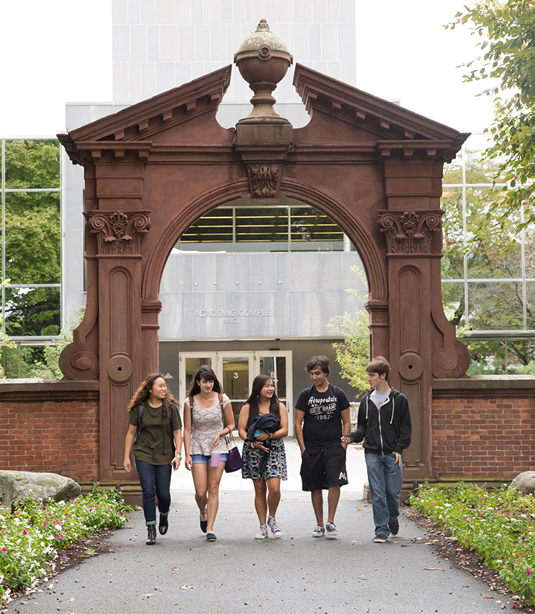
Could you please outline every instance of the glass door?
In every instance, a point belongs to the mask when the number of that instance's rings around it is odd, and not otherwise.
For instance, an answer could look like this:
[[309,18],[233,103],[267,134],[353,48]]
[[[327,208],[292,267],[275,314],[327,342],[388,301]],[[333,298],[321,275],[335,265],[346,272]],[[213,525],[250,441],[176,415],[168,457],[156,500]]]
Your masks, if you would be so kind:
[[216,358],[216,353],[198,353],[192,352],[188,353],[184,352],[180,354],[179,365],[179,400],[182,406],[190,390],[193,383],[193,378],[198,368],[203,365],[209,366],[214,369]]
[[239,412],[243,404],[247,400],[255,375],[264,374],[268,375],[274,380],[277,397],[287,406],[289,417],[289,434],[293,436],[293,399],[292,376],[292,351],[283,351],[267,350],[254,352],[241,352],[237,351],[227,352],[181,352],[179,358],[179,401],[183,404],[192,385],[194,374],[201,365],[207,365],[213,368],[231,402],[237,427]]
[[242,406],[248,398],[252,380],[252,353],[244,352],[242,353],[232,353],[232,355],[221,354],[219,362],[221,366],[219,372],[222,372],[222,382],[224,391],[230,398],[235,418],[235,424],[237,429],[239,412]]
[[281,351],[271,351],[263,352],[255,352],[255,356],[258,372],[254,375],[261,374],[268,375],[273,379],[277,396],[280,401],[285,404],[288,411],[289,419],[289,435],[293,435],[293,411],[292,378],[291,352]]

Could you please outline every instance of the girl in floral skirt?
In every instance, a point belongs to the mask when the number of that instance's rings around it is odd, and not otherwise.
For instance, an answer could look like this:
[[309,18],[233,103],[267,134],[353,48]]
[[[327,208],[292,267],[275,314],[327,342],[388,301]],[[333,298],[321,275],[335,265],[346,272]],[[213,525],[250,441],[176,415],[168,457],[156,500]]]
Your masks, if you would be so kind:
[[[260,529],[254,538],[258,540],[267,540],[269,529],[274,538],[281,537],[282,533],[276,521],[276,513],[280,500],[280,480],[287,480],[287,469],[285,449],[283,439],[288,433],[288,415],[286,407],[276,397],[273,379],[266,375],[258,375],[254,380],[250,396],[240,410],[238,426],[239,435],[245,441],[242,452],[243,462],[243,479],[253,479],[255,494],[255,507],[260,523]],[[266,431],[252,428],[260,419],[266,426]]]

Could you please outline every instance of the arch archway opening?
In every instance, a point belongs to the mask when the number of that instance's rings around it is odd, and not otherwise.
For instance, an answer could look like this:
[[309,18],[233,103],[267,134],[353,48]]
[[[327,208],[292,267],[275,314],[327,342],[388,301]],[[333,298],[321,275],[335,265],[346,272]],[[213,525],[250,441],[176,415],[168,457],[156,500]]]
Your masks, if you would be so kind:
[[192,382],[192,376],[200,364],[209,363],[214,367],[231,399],[236,415],[245,400],[253,378],[260,373],[272,373],[276,376],[278,393],[292,412],[295,393],[311,384],[303,366],[311,355],[326,354],[331,360],[331,381],[345,390],[351,400],[355,401],[359,392],[342,377],[332,344],[344,340],[332,321],[339,316],[363,314],[369,288],[363,275],[354,274],[356,270],[365,271],[360,256],[342,228],[328,216],[310,205],[294,198],[283,197],[276,202],[257,203],[245,198],[236,199],[216,207],[200,217],[180,236],[170,254],[161,280],[160,297],[163,306],[160,316],[160,369],[169,376],[168,383],[177,398],[184,399]]

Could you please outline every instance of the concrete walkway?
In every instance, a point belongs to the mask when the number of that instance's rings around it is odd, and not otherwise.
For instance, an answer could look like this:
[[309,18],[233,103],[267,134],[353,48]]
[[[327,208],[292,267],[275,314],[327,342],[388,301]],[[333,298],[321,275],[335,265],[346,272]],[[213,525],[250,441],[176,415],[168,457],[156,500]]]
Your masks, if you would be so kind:
[[252,540],[258,526],[254,510],[252,485],[235,474],[223,476],[220,508],[215,528],[218,542],[208,543],[200,530],[190,474],[180,469],[173,478],[173,502],[168,536],[159,537],[154,547],[145,546],[146,532],[141,511],[132,515],[132,524],[116,532],[110,542],[112,552],[92,558],[41,586],[35,597],[11,603],[6,612],[31,614],[146,613],[232,614],[244,612],[334,614],[345,612],[413,614],[438,612],[456,614],[492,613],[511,608],[511,603],[468,574],[452,568],[447,560],[438,559],[422,531],[402,516],[400,534],[385,544],[372,544],[373,526],[371,506],[361,500],[365,474],[363,451],[352,446],[348,452],[348,470],[351,484],[343,488],[336,521],[340,536],[336,539],[313,539],[310,534],[315,524],[309,494],[301,492],[298,475],[299,453],[295,440],[287,440],[290,479],[283,486],[283,495],[277,518],[285,535],[281,539],[258,543]]

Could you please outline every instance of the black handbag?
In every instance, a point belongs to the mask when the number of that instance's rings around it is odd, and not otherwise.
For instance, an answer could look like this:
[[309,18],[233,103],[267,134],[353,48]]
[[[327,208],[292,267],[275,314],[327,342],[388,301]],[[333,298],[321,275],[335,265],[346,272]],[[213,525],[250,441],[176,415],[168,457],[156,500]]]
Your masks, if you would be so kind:
[[[225,441],[227,445],[228,454],[227,457],[227,461],[225,464],[225,471],[228,473],[232,473],[239,470],[243,467],[243,461],[239,449],[234,440],[234,436],[231,431],[228,435],[225,435]],[[223,420],[223,426],[226,427],[225,418],[225,411],[223,407],[223,395],[219,394],[219,405],[221,408],[221,416]]]
[[225,466],[225,472],[229,473],[234,472],[240,470],[243,466],[243,461],[239,449],[235,443],[232,433],[224,437],[227,443],[228,453],[227,460]]

